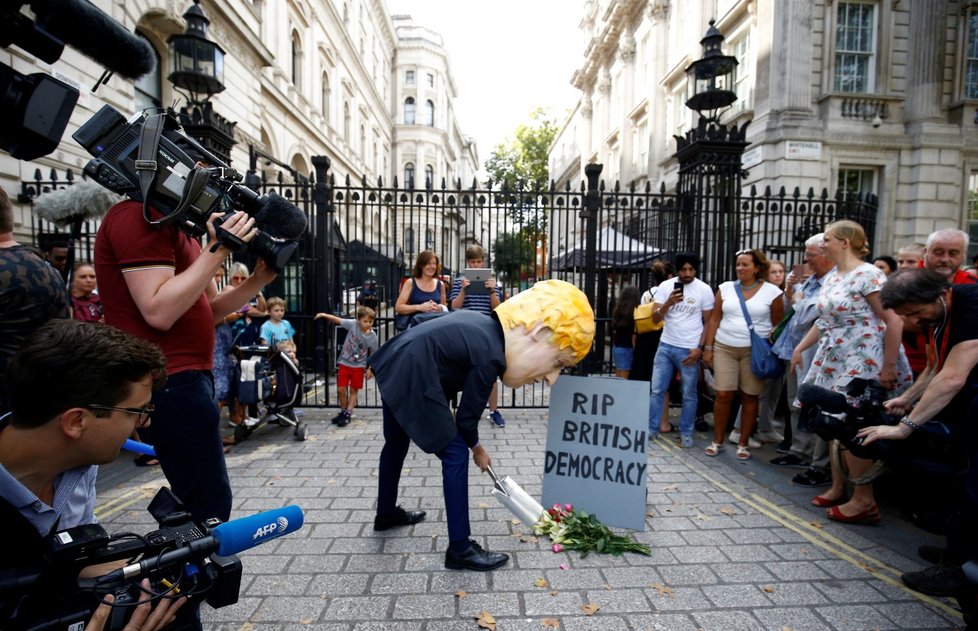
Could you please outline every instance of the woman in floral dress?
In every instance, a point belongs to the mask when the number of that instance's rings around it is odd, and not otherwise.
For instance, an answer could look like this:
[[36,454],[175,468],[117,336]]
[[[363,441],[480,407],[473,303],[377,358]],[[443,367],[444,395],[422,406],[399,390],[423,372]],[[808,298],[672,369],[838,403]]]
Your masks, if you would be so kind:
[[[824,250],[837,267],[826,277],[818,299],[819,318],[794,351],[791,362],[793,371],[801,364],[801,355],[804,350],[817,343],[816,353],[809,371],[799,383],[812,384],[831,389],[840,389],[842,378],[860,378],[879,381],[894,397],[912,384],[912,373],[901,346],[902,323],[897,315],[882,308],[879,297],[879,291],[886,278],[884,273],[862,259],[868,252],[865,233],[860,225],[851,221],[840,221],[829,225],[824,232]],[[848,523],[873,523],[880,520],[871,484],[855,486],[852,497],[847,500],[845,476],[833,466],[833,484],[828,491],[812,500],[813,505],[827,508],[827,518]],[[851,478],[858,478],[870,469],[873,461],[857,458],[846,452],[845,459]]]

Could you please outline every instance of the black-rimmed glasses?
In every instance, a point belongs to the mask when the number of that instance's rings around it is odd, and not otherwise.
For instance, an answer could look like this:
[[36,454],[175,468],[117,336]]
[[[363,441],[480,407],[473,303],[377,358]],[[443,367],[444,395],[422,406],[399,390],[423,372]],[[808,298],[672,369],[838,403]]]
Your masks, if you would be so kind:
[[154,405],[150,404],[143,408],[121,407],[94,404],[90,404],[84,407],[92,409],[119,411],[137,415],[136,427],[144,427],[149,421],[155,409]]

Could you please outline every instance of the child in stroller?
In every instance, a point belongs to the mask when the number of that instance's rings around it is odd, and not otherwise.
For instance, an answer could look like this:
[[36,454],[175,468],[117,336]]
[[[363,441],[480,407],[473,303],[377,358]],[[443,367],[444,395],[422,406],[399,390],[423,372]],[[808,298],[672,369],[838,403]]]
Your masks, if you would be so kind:
[[268,423],[276,423],[280,425],[293,427],[296,440],[305,441],[308,427],[298,419],[294,407],[302,397],[302,374],[295,355],[295,345],[291,342],[280,342],[274,349],[265,345],[236,346],[234,350],[239,360],[234,381],[237,388],[237,398],[244,406],[260,405],[264,411],[256,418],[247,418],[234,429],[235,442],[239,443],[246,439],[260,427]]

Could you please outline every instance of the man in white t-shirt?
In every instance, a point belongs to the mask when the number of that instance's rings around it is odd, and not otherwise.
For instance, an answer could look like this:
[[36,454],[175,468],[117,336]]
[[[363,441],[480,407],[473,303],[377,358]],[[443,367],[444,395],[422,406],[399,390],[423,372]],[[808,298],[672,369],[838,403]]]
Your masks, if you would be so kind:
[[703,352],[703,341],[704,323],[709,319],[715,304],[714,293],[708,285],[696,277],[700,266],[700,258],[694,253],[679,253],[676,258],[678,280],[670,279],[657,286],[653,300],[657,306],[652,315],[653,322],[665,321],[661,338],[653,363],[649,416],[649,434],[652,439],[657,435],[665,395],[676,371],[680,372],[682,387],[682,410],[680,420],[680,445],[685,448],[692,448],[697,404],[697,388],[700,374],[699,365]]

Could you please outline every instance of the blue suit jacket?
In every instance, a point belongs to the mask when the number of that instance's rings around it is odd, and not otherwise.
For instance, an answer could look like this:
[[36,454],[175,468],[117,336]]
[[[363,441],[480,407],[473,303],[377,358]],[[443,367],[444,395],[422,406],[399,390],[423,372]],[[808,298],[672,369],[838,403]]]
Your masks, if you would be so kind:
[[[488,316],[470,311],[456,311],[410,329],[384,344],[368,361],[377,381],[383,399],[407,434],[424,452],[435,453],[444,448],[459,434],[469,448],[478,443],[478,424],[494,383],[505,371],[505,342],[502,328],[495,315]],[[461,391],[461,397],[454,418],[448,402]]]

